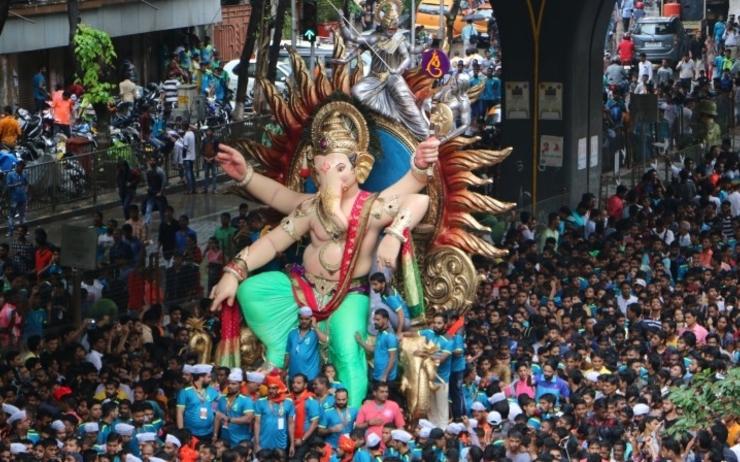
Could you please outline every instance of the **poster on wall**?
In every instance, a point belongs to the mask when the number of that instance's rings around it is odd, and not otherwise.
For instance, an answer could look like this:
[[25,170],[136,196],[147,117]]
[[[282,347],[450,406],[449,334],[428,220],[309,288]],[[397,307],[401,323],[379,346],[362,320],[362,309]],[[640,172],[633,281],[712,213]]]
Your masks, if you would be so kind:
[[563,137],[545,135],[540,136],[540,166],[545,167],[550,167],[561,168],[563,165]]
[[600,156],[600,152],[599,139],[598,135],[592,135],[590,139],[590,168],[598,167],[598,161]]
[[578,139],[577,148],[578,146],[577,157],[577,166],[578,170],[582,170],[587,168],[587,162],[588,158],[587,149],[587,138],[583,137]]
[[506,82],[505,87],[505,95],[506,119],[529,119],[530,117],[529,82],[523,81],[516,81],[512,82]]
[[539,104],[539,118],[542,120],[562,120],[563,94],[563,84],[559,82],[543,82],[539,84],[538,92]]

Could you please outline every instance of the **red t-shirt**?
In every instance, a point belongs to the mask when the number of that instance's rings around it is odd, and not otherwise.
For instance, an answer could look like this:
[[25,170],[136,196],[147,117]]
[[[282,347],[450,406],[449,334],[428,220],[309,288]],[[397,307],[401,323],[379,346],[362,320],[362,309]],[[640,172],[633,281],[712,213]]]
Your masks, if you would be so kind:
[[364,423],[375,419],[380,418],[384,421],[379,425],[369,426],[365,434],[374,433],[378,436],[382,436],[383,425],[391,423],[397,428],[403,428],[405,424],[403,415],[397,403],[389,400],[385,402],[382,406],[378,406],[374,400],[367,400],[361,407],[358,413],[356,423]]
[[35,272],[38,274],[46,267],[49,265],[53,257],[53,253],[51,249],[47,247],[36,248],[35,255]]
[[622,63],[629,63],[633,60],[635,47],[633,40],[622,40],[618,46],[618,54]]

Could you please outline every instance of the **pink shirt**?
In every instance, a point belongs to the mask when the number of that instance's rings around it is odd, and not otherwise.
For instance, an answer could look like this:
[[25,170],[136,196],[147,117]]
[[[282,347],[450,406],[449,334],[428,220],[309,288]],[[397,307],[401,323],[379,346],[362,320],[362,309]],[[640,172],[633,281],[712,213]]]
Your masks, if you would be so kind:
[[373,400],[367,400],[361,407],[357,416],[356,423],[361,424],[379,418],[384,421],[379,425],[369,426],[365,434],[374,433],[378,436],[382,436],[382,430],[384,425],[390,423],[394,424],[396,428],[403,428],[405,424],[402,413],[398,405],[393,401],[388,400],[381,407]]
[[691,331],[695,336],[697,341],[697,345],[704,345],[708,332],[706,329],[697,323],[695,323],[693,327],[687,327],[679,330],[679,335],[686,331]]

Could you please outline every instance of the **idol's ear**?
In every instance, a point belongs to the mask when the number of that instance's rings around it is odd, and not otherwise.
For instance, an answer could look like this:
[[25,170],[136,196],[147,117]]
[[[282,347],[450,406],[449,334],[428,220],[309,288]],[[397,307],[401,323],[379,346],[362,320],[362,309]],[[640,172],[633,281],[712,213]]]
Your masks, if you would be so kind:
[[355,165],[355,170],[356,178],[359,184],[363,184],[368,177],[371,171],[374,164],[374,157],[368,152],[364,151],[357,154],[357,161]]

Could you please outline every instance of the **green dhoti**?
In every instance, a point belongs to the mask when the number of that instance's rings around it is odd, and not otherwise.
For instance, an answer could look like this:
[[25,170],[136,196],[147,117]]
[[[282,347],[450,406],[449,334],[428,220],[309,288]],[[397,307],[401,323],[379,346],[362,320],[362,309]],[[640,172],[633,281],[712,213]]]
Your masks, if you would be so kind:
[[[298,325],[298,305],[294,297],[293,290],[289,276],[282,272],[272,271],[256,275],[241,283],[237,293],[237,297],[247,324],[266,347],[266,359],[275,366],[283,368],[285,358],[288,333]],[[329,337],[329,360],[335,365],[338,375],[338,380],[345,385],[349,393],[349,405],[359,408],[365,397],[368,385],[366,356],[364,351],[356,341],[354,337],[356,331],[365,338],[367,334],[367,323],[369,307],[369,296],[351,291],[344,298],[339,306],[327,320],[320,322],[317,327]]]

